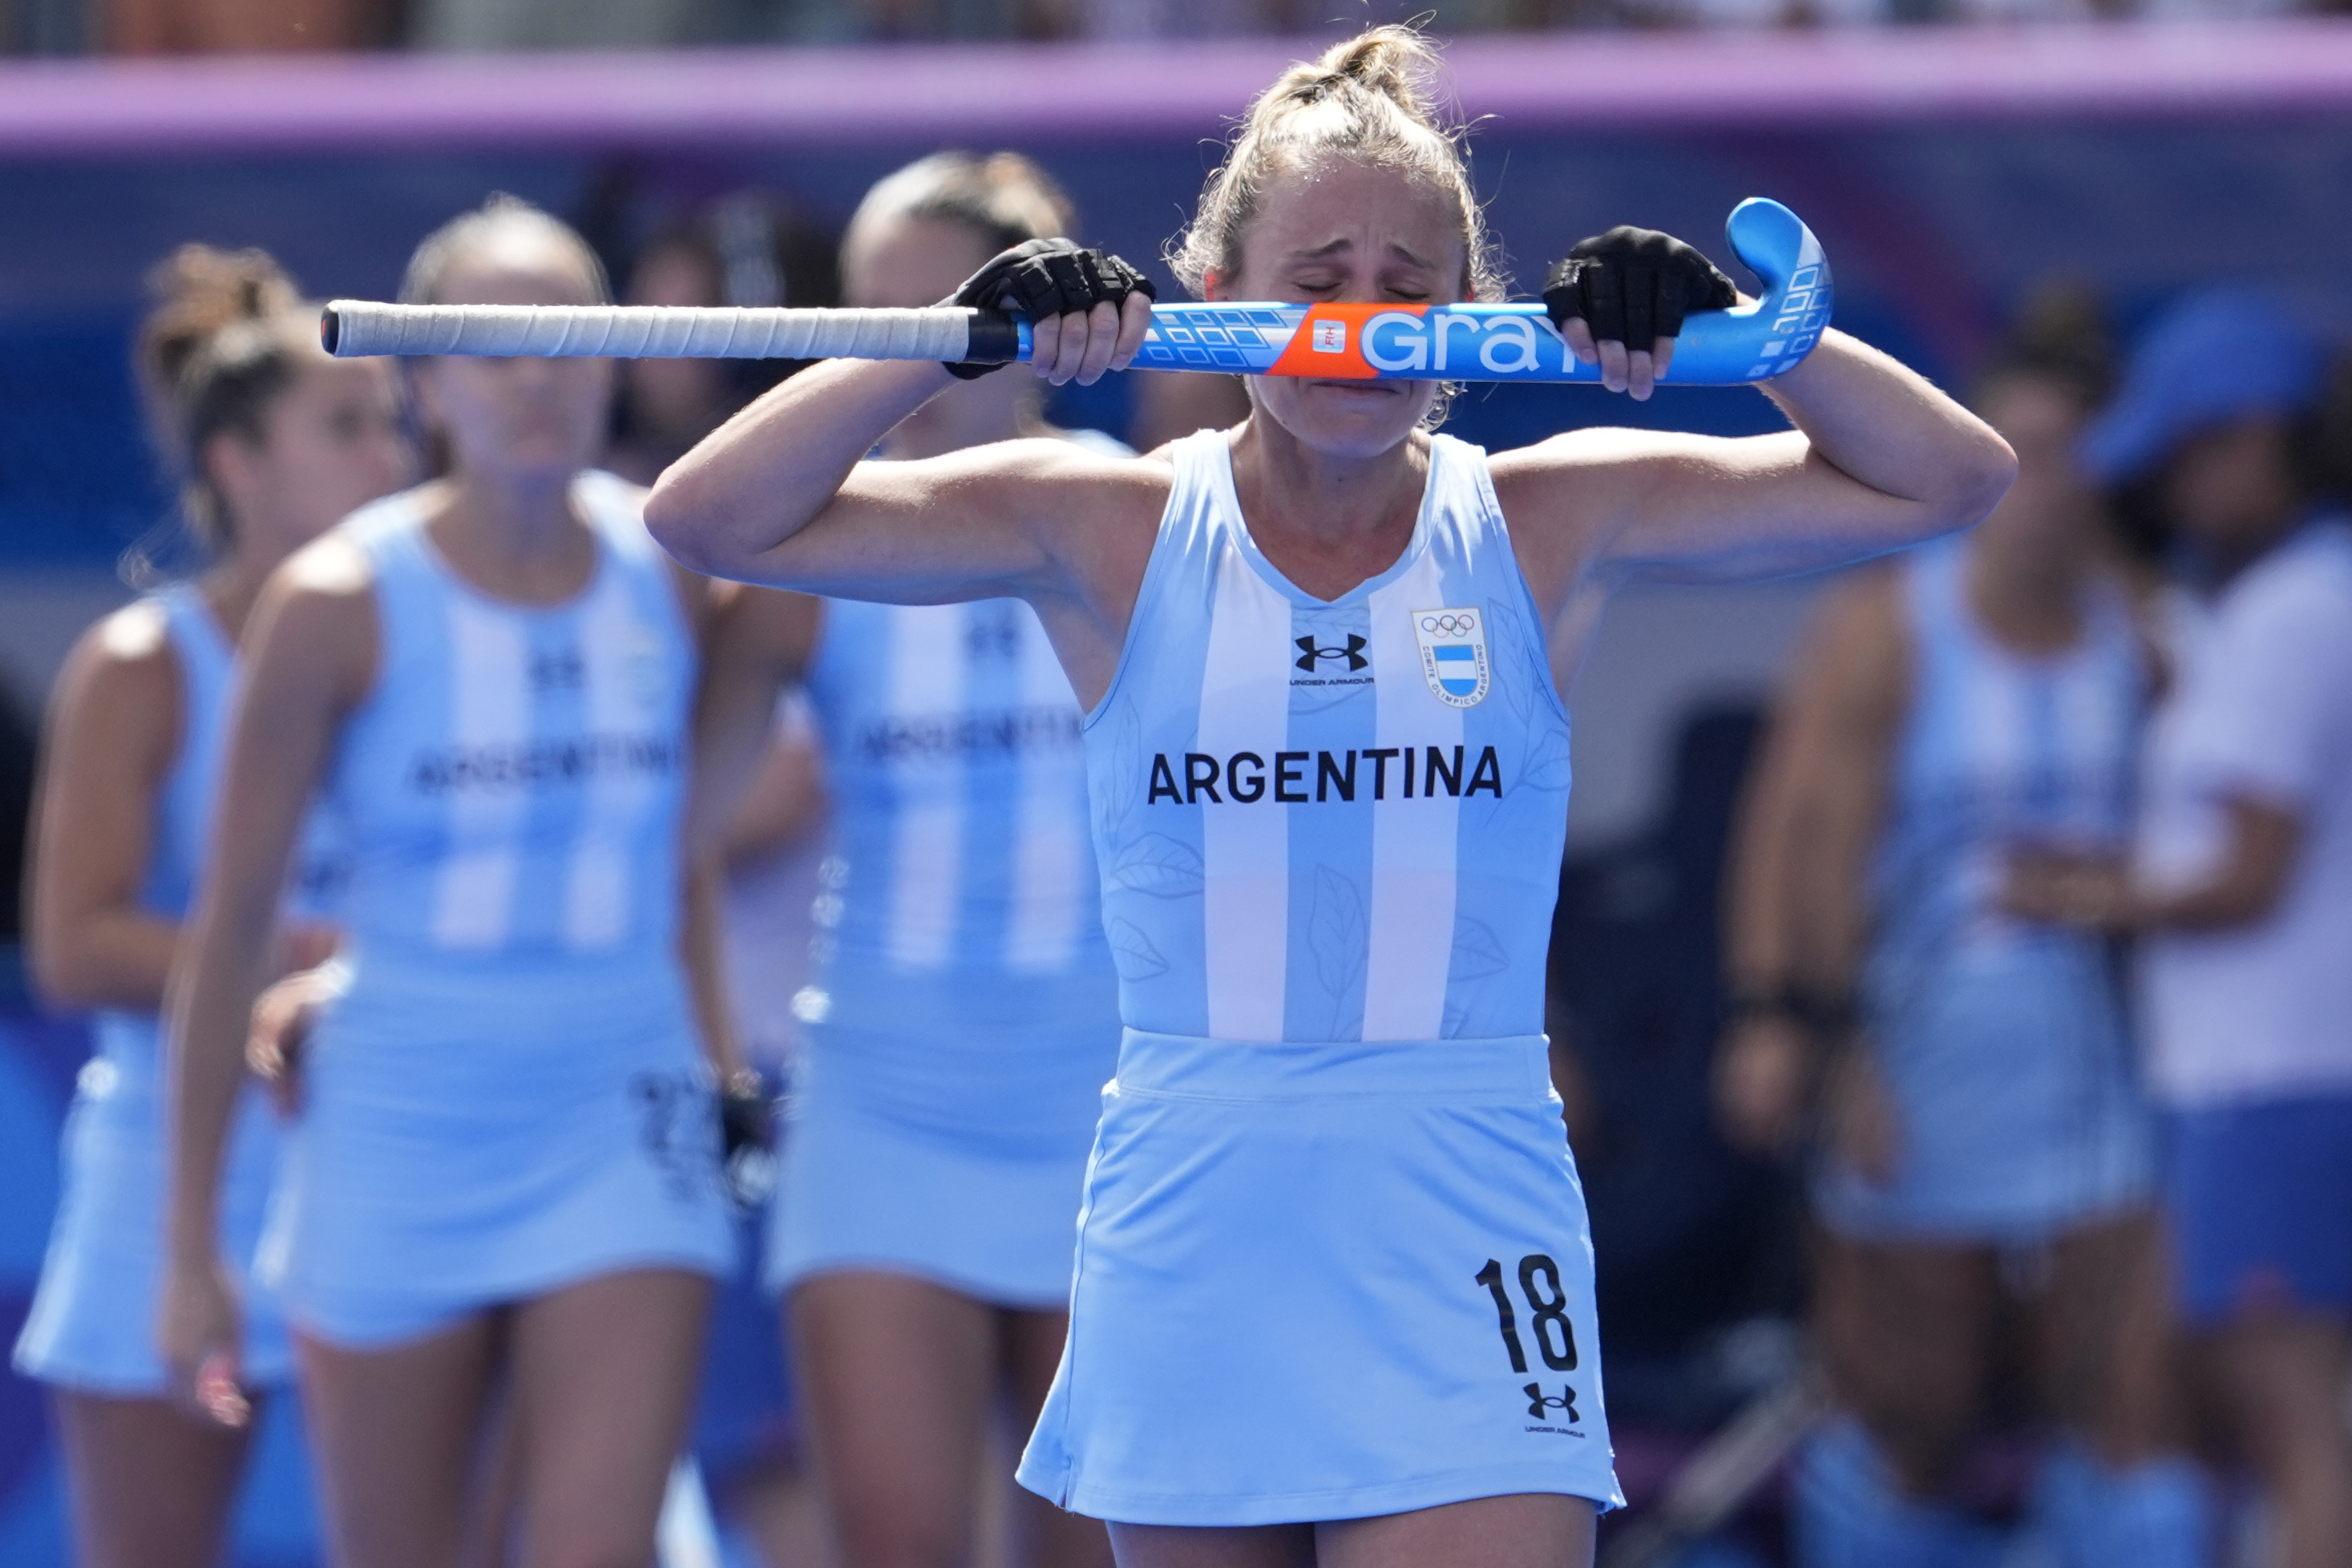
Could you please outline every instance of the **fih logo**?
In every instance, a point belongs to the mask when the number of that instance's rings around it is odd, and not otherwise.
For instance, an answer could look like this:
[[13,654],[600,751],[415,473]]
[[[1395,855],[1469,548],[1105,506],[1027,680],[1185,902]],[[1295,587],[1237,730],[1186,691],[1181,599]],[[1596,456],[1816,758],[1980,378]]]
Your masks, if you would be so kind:
[[1523,1390],[1529,1399],[1528,1415],[1541,1419],[1549,1411],[1558,1410],[1564,1413],[1568,1423],[1576,1424],[1581,1420],[1575,1405],[1575,1396],[1572,1384],[1563,1383],[1561,1395],[1556,1398],[1544,1395],[1541,1384],[1530,1382]]
[[1362,651],[1368,645],[1368,639],[1360,634],[1347,634],[1345,647],[1319,647],[1312,636],[1302,636],[1295,640],[1301,652],[1294,663],[1298,669],[1311,673],[1317,669],[1319,660],[1345,658],[1349,672],[1364,670],[1370,661]]

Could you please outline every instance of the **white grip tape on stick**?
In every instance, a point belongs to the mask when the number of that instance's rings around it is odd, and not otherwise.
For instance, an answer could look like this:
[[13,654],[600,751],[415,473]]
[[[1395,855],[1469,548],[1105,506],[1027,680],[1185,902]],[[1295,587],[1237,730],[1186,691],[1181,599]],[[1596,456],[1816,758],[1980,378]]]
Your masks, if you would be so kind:
[[339,355],[442,355],[545,357],[936,360],[959,363],[966,355],[973,310],[959,308],[844,310],[590,306],[400,305],[340,300],[330,307],[337,321],[335,353]]

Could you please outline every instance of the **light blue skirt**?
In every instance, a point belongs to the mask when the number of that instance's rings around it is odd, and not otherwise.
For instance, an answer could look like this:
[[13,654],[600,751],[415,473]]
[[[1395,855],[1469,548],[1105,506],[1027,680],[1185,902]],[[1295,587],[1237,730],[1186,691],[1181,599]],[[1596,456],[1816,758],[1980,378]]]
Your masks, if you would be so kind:
[[812,1277],[843,1271],[878,1271],[926,1279],[984,1302],[1016,1309],[1061,1310],[1068,1304],[1077,1216],[1090,1139],[1082,1134],[1070,1148],[1045,1154],[1010,1153],[906,1125],[853,1104],[814,1102],[799,1108],[784,1126],[782,1166],[768,1223],[764,1283],[778,1295]]
[[1898,1120],[1899,1142],[1894,1181],[1883,1186],[1831,1160],[1814,1173],[1814,1201],[1824,1224],[1861,1240],[1930,1239],[2024,1247],[2151,1199],[2154,1177],[2152,1118],[2135,1080],[2119,995],[2103,968],[2073,949],[2043,948],[1955,952],[1915,967],[1885,966],[1871,986],[1872,1042]]
[[1002,985],[961,1024],[886,1030],[810,1026],[783,1131],[783,1156],[766,1241],[766,1285],[778,1294],[818,1273],[871,1270],[918,1277],[995,1306],[1060,1310],[1068,1304],[1079,1205],[1103,1089],[1115,1066],[1119,1031],[1090,1006],[1073,1020],[1049,987],[1032,987],[1033,1020],[1025,1025],[1003,1016]]
[[[167,1179],[163,1098],[152,1064],[121,1059],[119,1054],[96,1056],[82,1070],[61,1145],[61,1196],[36,1295],[15,1351],[15,1364],[25,1375],[58,1386],[113,1397],[162,1397],[169,1387],[154,1338],[164,1240],[163,1194]],[[276,1298],[250,1277],[278,1157],[278,1128],[257,1091],[240,1100],[226,1159],[220,1214],[222,1256],[242,1292],[241,1381],[251,1388],[283,1384],[292,1375],[290,1344]]]
[[289,1317],[301,1331],[345,1348],[378,1348],[421,1337],[478,1310],[536,1297],[604,1274],[641,1268],[683,1268],[723,1279],[733,1268],[735,1243],[719,1166],[713,1088],[673,968],[565,966],[561,978],[518,966],[499,978],[426,972],[371,975],[362,960],[352,992],[321,1024],[310,1058],[306,1109],[287,1145],[285,1191],[264,1249],[264,1276],[279,1279]]
[[1603,1407],[1588,1223],[1540,1037],[1370,1044],[1239,1043],[1128,1032],[1087,1174],[1069,1337],[1058,1376],[1018,1471],[1022,1485],[1076,1512],[1119,1522],[1234,1526],[1370,1517],[1499,1494],[1559,1493],[1620,1504]]

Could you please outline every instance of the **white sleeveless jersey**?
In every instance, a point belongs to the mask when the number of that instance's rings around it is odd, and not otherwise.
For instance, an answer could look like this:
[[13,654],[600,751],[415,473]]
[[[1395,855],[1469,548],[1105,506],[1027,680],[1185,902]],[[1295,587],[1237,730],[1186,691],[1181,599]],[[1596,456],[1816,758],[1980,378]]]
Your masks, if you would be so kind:
[[1880,967],[1940,963],[1959,948],[1984,950],[2053,944],[2104,952],[2104,942],[2066,930],[2019,921],[2000,911],[2000,896],[2008,855],[2021,846],[2111,854],[2127,842],[2147,684],[2138,641],[2119,590],[2103,589],[2087,595],[2084,632],[2074,648],[2039,659],[2011,653],[1990,637],[1968,605],[1966,545],[1949,540],[1910,554],[1902,570],[1914,648],[1915,694],[1894,761],[1889,817],[1872,875],[1879,918],[1875,956]]
[[1243,1041],[1394,1041],[1537,1036],[1543,1027],[1544,973],[1564,839],[1570,778],[1569,721],[1549,670],[1541,622],[1515,557],[1480,447],[1434,436],[1426,491],[1411,541],[1395,564],[1332,602],[1294,586],[1260,552],[1243,521],[1223,434],[1205,431],[1174,446],[1175,481],[1112,688],[1088,720],[1086,740],[1106,922],[1129,1029]]
[[492,976],[517,960],[586,966],[605,974],[617,961],[672,968],[679,898],[677,838],[697,653],[667,561],[641,524],[640,492],[611,475],[590,471],[572,481],[572,503],[596,536],[599,561],[590,586],[566,604],[535,608],[489,599],[457,578],[432,546],[416,491],[373,503],[341,526],[370,559],[380,625],[380,668],[374,690],[346,725],[326,793],[343,820],[354,858],[348,921],[362,975],[391,959],[442,966],[473,962]]
[[1017,599],[927,606],[898,606],[831,600],[807,684],[824,741],[835,816],[835,851],[825,909],[824,1021],[841,1027],[923,1036],[975,1023],[974,1010],[1016,1022],[1024,1033],[1089,1033],[1114,1039],[1118,1029],[1096,899],[1078,706],[1034,613]]

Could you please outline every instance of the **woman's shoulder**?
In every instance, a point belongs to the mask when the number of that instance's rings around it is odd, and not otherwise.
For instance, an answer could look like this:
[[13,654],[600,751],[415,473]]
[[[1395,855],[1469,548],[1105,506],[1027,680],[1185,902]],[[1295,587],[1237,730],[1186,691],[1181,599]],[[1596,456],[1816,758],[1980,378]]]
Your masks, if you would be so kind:
[[171,629],[169,610],[160,596],[151,595],[111,612],[86,629],[69,652],[53,689],[49,713],[53,731],[83,731],[112,747],[134,744],[133,736],[148,733],[155,739],[155,759],[159,763],[174,747],[184,691],[184,665]]
[[150,594],[101,616],[77,639],[61,674],[63,687],[77,684],[98,684],[126,693],[142,685],[159,681],[172,683],[166,689],[174,689],[180,676],[180,658],[172,630],[170,609],[163,595]]

